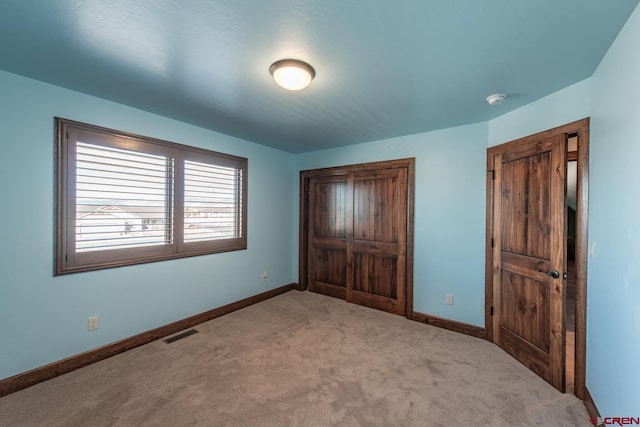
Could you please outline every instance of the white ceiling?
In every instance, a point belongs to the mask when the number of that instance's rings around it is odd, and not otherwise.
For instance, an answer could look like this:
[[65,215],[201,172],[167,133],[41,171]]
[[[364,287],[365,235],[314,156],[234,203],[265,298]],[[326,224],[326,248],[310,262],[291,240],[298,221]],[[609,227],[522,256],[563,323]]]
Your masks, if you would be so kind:
[[[0,69],[27,76],[294,153],[306,152],[489,120],[590,76],[639,0],[286,0],[4,0],[0,16]],[[309,88],[299,92],[288,92],[273,84],[268,69],[275,60],[295,57],[313,64],[318,75]],[[508,94],[506,102],[490,108],[484,98],[497,91]]]

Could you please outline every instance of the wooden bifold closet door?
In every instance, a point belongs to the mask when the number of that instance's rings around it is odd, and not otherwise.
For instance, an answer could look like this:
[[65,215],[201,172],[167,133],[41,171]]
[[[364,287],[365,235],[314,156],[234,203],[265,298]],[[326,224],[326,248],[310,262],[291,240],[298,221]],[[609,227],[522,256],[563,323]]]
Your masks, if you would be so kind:
[[407,167],[375,167],[374,165],[353,170],[331,170],[310,177],[308,183],[308,270],[308,290],[344,299],[351,302],[402,315],[407,314],[407,262],[408,178],[409,172]]

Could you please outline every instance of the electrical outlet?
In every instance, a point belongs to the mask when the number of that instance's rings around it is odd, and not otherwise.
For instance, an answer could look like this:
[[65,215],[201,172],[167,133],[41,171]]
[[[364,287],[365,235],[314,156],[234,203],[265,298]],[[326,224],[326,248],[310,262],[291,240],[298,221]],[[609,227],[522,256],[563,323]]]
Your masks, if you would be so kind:
[[449,294],[447,294],[446,297],[446,304],[449,305],[453,305],[453,295]]
[[268,271],[264,271],[261,273],[261,277],[262,281],[267,281],[269,276],[269,275]]
[[99,317],[97,316],[93,316],[88,318],[88,331],[90,331],[98,329],[99,325]]

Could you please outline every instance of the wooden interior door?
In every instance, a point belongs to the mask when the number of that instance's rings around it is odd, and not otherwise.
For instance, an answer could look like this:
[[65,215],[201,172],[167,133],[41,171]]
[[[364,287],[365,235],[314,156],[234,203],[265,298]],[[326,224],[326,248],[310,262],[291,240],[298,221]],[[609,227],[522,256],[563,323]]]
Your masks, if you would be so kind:
[[300,269],[306,269],[306,282],[308,290],[344,299],[351,302],[402,315],[407,315],[410,258],[407,251],[410,245],[409,221],[412,217],[409,189],[409,180],[412,175],[413,159],[409,161],[395,161],[308,172],[307,191],[308,203],[306,225],[306,264]]
[[565,177],[566,173],[566,134],[560,133],[540,139],[527,139],[492,149],[493,177],[493,310],[493,341],[559,390],[564,391],[565,326],[564,321],[564,271],[566,251],[565,229],[566,221]]

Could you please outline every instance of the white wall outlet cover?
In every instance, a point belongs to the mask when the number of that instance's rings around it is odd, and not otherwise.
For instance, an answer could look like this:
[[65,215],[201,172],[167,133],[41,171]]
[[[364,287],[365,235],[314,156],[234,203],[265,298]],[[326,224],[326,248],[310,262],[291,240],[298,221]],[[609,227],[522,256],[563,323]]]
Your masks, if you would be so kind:
[[88,329],[89,331],[93,330],[98,329],[99,325],[99,317],[97,316],[93,316],[88,318]]

